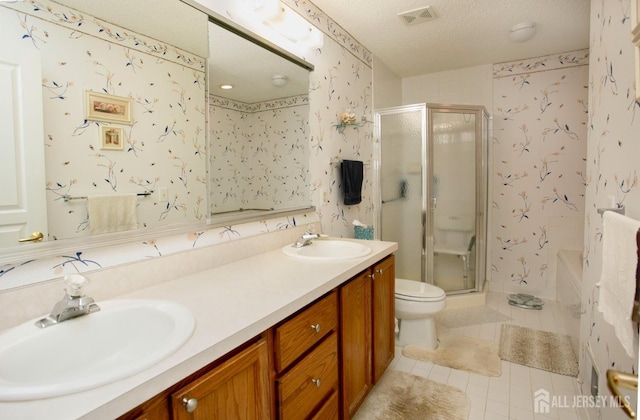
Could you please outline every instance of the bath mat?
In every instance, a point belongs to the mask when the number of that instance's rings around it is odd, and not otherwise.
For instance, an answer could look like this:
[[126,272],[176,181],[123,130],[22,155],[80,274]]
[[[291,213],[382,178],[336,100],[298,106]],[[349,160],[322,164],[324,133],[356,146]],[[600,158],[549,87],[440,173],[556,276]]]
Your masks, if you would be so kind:
[[438,314],[436,318],[438,324],[447,328],[456,328],[489,323],[502,322],[511,320],[511,318],[493,309],[486,306],[478,306],[476,307],[454,309],[447,309]]
[[353,418],[355,420],[467,420],[470,412],[470,399],[464,392],[457,388],[403,372],[393,371],[387,371],[380,380],[373,388]]
[[507,361],[551,372],[569,376],[578,377],[578,360],[572,346],[570,336],[506,324],[502,324],[499,355],[501,359]]
[[434,350],[429,350],[413,345],[408,345],[404,347],[402,351],[403,355],[415,359],[434,363],[439,365],[488,376],[501,376],[502,370],[502,363],[498,355],[498,347],[496,343],[486,340],[453,334],[440,334],[440,340],[438,348]]

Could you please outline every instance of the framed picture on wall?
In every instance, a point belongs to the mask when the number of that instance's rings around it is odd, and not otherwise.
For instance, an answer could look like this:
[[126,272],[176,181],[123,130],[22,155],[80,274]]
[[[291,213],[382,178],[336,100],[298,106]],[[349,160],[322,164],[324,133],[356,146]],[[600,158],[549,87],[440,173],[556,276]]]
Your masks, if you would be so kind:
[[85,91],[85,119],[90,120],[108,122],[114,122],[133,125],[132,108],[132,103],[131,98],[122,97],[113,95],[109,95],[92,91]]
[[116,127],[104,125],[100,125],[100,149],[105,150],[123,150],[124,146],[124,129],[121,127]]
[[636,100],[640,100],[640,0],[631,0],[631,16],[632,40],[634,45],[635,63],[635,82]]

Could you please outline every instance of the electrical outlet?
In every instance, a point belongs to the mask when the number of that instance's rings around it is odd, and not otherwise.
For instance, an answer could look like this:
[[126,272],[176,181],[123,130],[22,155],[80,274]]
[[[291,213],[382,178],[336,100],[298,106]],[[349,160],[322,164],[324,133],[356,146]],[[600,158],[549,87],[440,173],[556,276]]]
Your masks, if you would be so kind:
[[160,202],[164,202],[168,201],[168,188],[166,187],[159,187],[158,190],[158,201]]

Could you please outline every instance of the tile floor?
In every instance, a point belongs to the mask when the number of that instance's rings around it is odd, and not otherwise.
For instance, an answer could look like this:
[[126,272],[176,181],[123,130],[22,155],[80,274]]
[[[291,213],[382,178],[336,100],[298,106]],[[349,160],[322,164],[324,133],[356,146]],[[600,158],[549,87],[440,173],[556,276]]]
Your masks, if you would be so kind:
[[[407,372],[456,387],[466,392],[471,399],[471,408],[469,420],[529,420],[548,419],[571,420],[580,418],[578,413],[570,408],[551,408],[549,413],[545,415],[534,413],[533,392],[544,387],[552,395],[562,398],[566,397],[570,406],[573,396],[580,395],[576,378],[552,373],[508,362],[502,360],[502,375],[498,377],[488,377],[409,358],[402,355],[402,347],[396,347],[396,356],[390,368],[394,370]],[[540,311],[517,308],[509,305],[505,293],[489,292],[487,298],[487,306],[511,318],[507,323],[519,326],[560,333],[565,333],[558,317],[559,310],[555,301],[546,301],[544,308]],[[451,332],[494,341],[499,344],[501,322],[495,322],[451,329]]]

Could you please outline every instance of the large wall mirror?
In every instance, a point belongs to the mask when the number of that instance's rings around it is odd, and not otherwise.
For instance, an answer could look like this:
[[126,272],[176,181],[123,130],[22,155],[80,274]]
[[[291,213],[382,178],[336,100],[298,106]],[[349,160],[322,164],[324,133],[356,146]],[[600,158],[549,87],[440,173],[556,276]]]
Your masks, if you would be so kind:
[[[236,26],[222,27],[200,11],[178,0],[88,2],[80,0],[41,1],[0,3],[0,34],[5,52],[26,51],[29,57],[0,57],[1,62],[34,58],[42,70],[38,86],[43,103],[28,106],[41,108],[44,162],[32,160],[39,154],[14,143],[19,137],[2,132],[3,151],[15,148],[16,171],[23,170],[23,178],[32,178],[36,167],[44,168],[40,191],[44,198],[34,206],[46,215],[41,227],[13,228],[3,239],[0,225],[1,261],[23,254],[28,246],[32,257],[68,243],[90,246],[130,240],[145,232],[168,232],[223,220],[226,224],[246,218],[248,212],[269,213],[310,207],[308,164],[308,64],[268,50],[238,35]],[[136,194],[137,227],[123,232],[92,235],[87,202],[89,197],[123,193]],[[44,231],[48,243],[16,245],[17,240],[36,230]],[[0,200],[0,211],[24,201],[20,191]],[[232,90],[220,90],[222,84],[235,85]],[[36,119],[25,119],[32,125]]]
[[220,22],[209,22],[210,59],[209,64],[209,122],[211,170],[210,175],[210,199],[211,215],[214,222],[275,212],[309,207],[309,135],[308,70],[222,26]]

